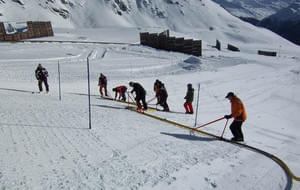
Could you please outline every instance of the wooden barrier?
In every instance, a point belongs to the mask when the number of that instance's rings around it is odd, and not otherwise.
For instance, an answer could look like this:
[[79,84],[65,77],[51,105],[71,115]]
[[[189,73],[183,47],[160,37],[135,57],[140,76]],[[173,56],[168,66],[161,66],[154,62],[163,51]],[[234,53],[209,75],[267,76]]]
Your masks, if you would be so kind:
[[146,32],[144,33],[140,33],[140,44],[143,45],[149,46],[154,48],[172,51],[180,52],[197,56],[202,56],[202,41],[200,40],[187,39],[181,38],[171,37],[170,38],[168,31],[163,32],[158,34],[156,33],[150,33]]
[[216,46],[215,46],[220,52],[221,50],[221,42],[218,40],[216,40]]
[[52,36],[54,35],[52,27],[51,22],[37,22],[29,21],[28,20],[27,25],[28,30],[25,32],[10,34],[6,34],[4,23],[0,22],[0,41],[19,41],[25,39],[35,38],[42,37]]
[[143,45],[148,45],[147,42],[148,42],[147,38],[149,34],[150,33],[145,32],[147,33],[140,33],[140,44]]
[[228,44],[227,49],[233,51],[239,52],[240,51],[239,48],[234,46],[230,44]]
[[4,37],[5,35],[5,31],[4,24],[2,23],[0,23],[0,41],[2,41],[6,38]]
[[200,40],[195,40],[197,41],[193,41],[193,47],[192,54],[196,56],[202,56],[202,50],[201,52],[202,48],[202,41]]
[[258,50],[258,54],[260,55],[271,56],[277,56],[277,52],[267,51]]

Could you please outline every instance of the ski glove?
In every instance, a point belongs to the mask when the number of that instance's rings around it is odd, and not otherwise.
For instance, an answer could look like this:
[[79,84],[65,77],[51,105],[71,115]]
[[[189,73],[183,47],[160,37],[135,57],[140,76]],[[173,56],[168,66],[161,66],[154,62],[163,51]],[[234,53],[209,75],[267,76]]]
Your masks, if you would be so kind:
[[225,115],[224,117],[225,119],[229,119],[232,118],[232,115]]

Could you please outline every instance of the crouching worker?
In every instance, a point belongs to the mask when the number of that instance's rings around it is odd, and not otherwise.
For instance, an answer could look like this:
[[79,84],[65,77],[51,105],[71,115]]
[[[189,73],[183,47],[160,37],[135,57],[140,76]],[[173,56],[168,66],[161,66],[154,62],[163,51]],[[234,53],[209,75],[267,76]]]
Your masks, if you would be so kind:
[[[117,87],[116,87],[112,89],[115,93],[115,98],[114,98],[116,101],[118,95],[118,100],[126,101],[126,95],[127,87],[125,86],[119,86]],[[122,100],[121,98],[122,96]]]
[[231,114],[229,115],[225,115],[224,118],[229,119],[233,117],[234,119],[230,126],[230,129],[233,135],[233,138],[230,140],[237,141],[244,141],[244,138],[241,127],[242,127],[243,122],[247,119],[247,117],[244,105],[242,101],[232,92],[229,92],[225,98],[229,99],[231,104]]
[[129,82],[129,85],[133,88],[131,92],[131,93],[135,92],[136,96],[135,98],[138,109],[138,110],[142,110],[142,106],[140,102],[141,100],[143,104],[143,110],[147,110],[147,104],[145,100],[146,92],[144,88],[138,83],[134,82]]
[[193,114],[194,112],[192,104],[194,97],[194,88],[192,88],[192,84],[189,83],[187,86],[187,92],[185,97],[183,98],[187,100],[186,101],[184,104],[184,107],[186,111],[185,113],[188,114]]

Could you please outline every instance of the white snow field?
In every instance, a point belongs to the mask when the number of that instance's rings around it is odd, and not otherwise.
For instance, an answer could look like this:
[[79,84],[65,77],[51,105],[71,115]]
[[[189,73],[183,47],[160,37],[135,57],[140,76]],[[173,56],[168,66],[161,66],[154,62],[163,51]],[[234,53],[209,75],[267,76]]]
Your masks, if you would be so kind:
[[[230,102],[223,97],[230,91],[235,92],[243,101],[247,110],[248,118],[243,125],[245,143],[275,155],[284,161],[296,176],[300,176],[300,135],[299,131],[300,95],[300,55],[299,47],[287,43],[281,46],[279,57],[268,57],[255,54],[258,47],[266,47],[257,40],[244,45],[241,52],[217,51],[204,42],[203,57],[194,57],[180,53],[163,51],[139,45],[139,29],[129,28],[108,28],[95,30],[55,30],[55,36],[46,40],[91,40],[129,43],[124,45],[69,43],[0,43],[0,185],[1,189],[170,189],[226,189],[263,190],[300,189],[300,184],[288,176],[278,163],[263,155],[238,146],[196,133],[192,136],[189,131],[167,123],[124,109],[128,105],[100,98],[97,83],[100,72],[108,76],[108,91],[113,96],[111,89],[118,85],[128,85],[129,80],[141,83],[147,91],[147,101],[154,97],[153,84],[157,78],[164,82],[169,94],[168,102],[171,110],[179,113],[169,113],[154,111],[145,111],[151,114],[193,127],[195,123],[195,115],[185,115],[183,106],[187,83],[192,83],[195,90],[194,108],[196,108],[198,84],[200,84],[199,104],[197,125],[209,122],[230,113]],[[34,71],[39,62],[49,71],[50,93],[36,93],[38,89]],[[88,108],[87,56],[91,51],[90,64],[92,129],[89,129]],[[220,137],[225,125],[225,119],[200,129]],[[58,62],[60,67],[62,97],[59,101]],[[225,138],[232,138],[228,125],[224,134]],[[276,36],[269,41],[279,40]]]
[[[22,22],[30,20],[50,20],[54,29],[54,37],[35,40],[96,42],[106,42],[106,44],[59,42],[43,43],[37,42],[11,43],[0,43],[0,189],[87,189],[116,190],[122,189],[204,190],[208,189],[257,190],[296,190],[300,189],[300,183],[291,178],[291,174],[271,159],[259,153],[197,133],[191,134],[188,130],[124,109],[129,105],[100,98],[97,83],[100,72],[107,76],[109,94],[117,85],[127,85],[131,81],[139,82],[147,91],[147,100],[154,98],[153,85],[157,78],[164,82],[169,94],[168,101],[171,110],[178,113],[169,113],[154,111],[145,112],[192,127],[195,127],[195,115],[186,115],[183,106],[187,83],[192,83],[195,90],[194,108],[196,109],[198,87],[200,83],[199,104],[197,126],[220,118],[230,113],[230,102],[223,97],[231,90],[245,103],[248,118],[243,125],[245,144],[255,147],[278,157],[288,166],[295,176],[300,176],[300,135],[299,131],[300,95],[300,48],[264,29],[254,27],[235,18],[218,5],[209,0],[190,0],[186,1],[168,0],[109,1],[109,0],[16,1],[0,0],[1,21]],[[203,40],[203,57],[195,57],[180,53],[163,51],[139,45],[139,32],[160,32],[169,28],[172,36],[199,39]],[[49,72],[50,93],[39,93],[34,71],[40,62]],[[222,120],[200,129],[220,137],[227,120]],[[89,126],[87,56],[92,52],[90,59],[91,105],[91,130]],[[257,50],[278,51],[278,57],[269,57],[257,55]],[[228,42],[240,48],[241,52],[231,52],[226,49]],[[222,44],[222,52],[213,49],[217,38]],[[230,139],[232,135],[228,124],[223,137]],[[60,68],[61,86],[61,100],[59,100],[59,84],[58,63]],[[54,10],[60,10],[67,14],[62,16]]]

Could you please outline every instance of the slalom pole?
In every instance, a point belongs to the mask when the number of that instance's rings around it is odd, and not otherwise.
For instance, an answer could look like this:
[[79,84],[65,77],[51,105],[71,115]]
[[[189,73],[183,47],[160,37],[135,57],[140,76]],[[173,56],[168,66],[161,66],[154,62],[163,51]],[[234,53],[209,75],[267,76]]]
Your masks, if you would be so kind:
[[89,129],[91,129],[91,105],[90,90],[90,71],[89,66],[90,68],[89,58],[93,52],[94,51],[91,51],[87,58],[87,68],[88,84],[88,96],[89,112]]
[[130,99],[134,102],[133,103],[135,102],[131,96],[132,95],[128,94]]
[[228,124],[228,120],[227,118],[226,123],[221,136],[219,137],[222,138],[223,138],[224,133],[227,125]]
[[200,82],[198,85],[198,89],[197,102],[196,110],[195,121],[194,127],[198,126],[197,125],[198,112],[199,98],[200,86]]
[[127,97],[128,106],[129,108],[129,104],[130,102],[129,101],[130,97],[129,96],[129,92],[127,92],[128,99]]
[[60,64],[58,59],[58,74],[59,88],[59,100],[61,100],[61,87],[60,74]]
[[148,101],[147,100],[147,104],[148,104],[153,101],[156,97],[157,96],[154,97]]
[[220,118],[216,120],[210,122],[199,126],[193,129],[203,128],[201,127],[203,127],[216,122],[222,120],[226,118],[223,117],[221,118]]

